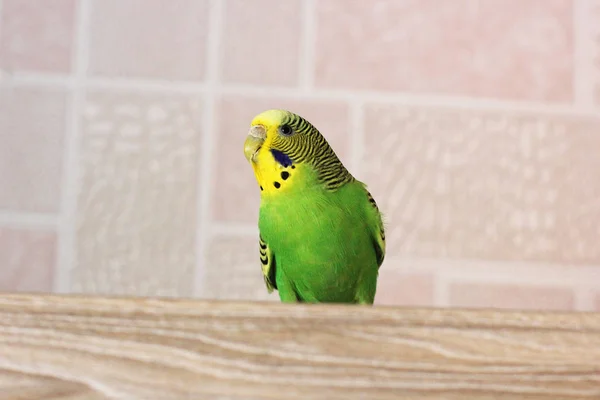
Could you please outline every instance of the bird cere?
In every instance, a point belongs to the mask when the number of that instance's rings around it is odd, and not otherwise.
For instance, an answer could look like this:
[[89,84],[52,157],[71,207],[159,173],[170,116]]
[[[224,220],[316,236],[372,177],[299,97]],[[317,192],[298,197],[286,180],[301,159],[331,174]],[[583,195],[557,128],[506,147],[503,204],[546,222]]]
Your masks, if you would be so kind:
[[376,292],[378,275],[385,253],[385,234],[381,212],[364,183],[356,179],[344,166],[319,130],[303,117],[287,110],[271,109],[254,116],[244,144],[244,154],[251,166],[260,189],[259,228],[259,255],[265,284],[269,293],[277,291],[282,302],[373,304]]

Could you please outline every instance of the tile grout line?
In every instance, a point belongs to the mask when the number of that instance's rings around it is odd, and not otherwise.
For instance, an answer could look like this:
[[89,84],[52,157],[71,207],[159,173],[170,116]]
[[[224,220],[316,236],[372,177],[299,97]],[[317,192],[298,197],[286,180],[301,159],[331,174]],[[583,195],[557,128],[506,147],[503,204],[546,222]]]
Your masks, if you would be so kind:
[[[202,94],[208,92],[209,88],[206,82],[186,81],[173,81],[155,80],[124,78],[101,78],[95,77],[87,80],[86,85],[91,88],[101,88],[129,90],[134,89],[138,89],[146,91],[154,91],[171,92],[185,94]],[[214,90],[212,87],[210,90]]]
[[[179,93],[198,93],[205,94],[209,92],[228,95],[285,98],[319,101],[329,101],[373,103],[377,105],[401,105],[419,107],[442,107],[454,109],[471,109],[475,111],[492,111],[526,113],[536,113],[547,115],[586,116],[600,118],[600,111],[590,105],[584,107],[574,104],[495,99],[490,97],[480,98],[463,95],[450,95],[430,93],[420,94],[401,92],[389,92],[348,90],[317,89],[307,92],[300,88],[278,87],[265,87],[253,85],[235,84],[229,84],[212,87],[208,84],[194,82],[134,79],[124,78],[88,78],[85,82],[86,87],[147,91],[155,91]],[[68,86],[72,78],[53,75],[16,73],[10,79],[16,84],[29,84],[53,86]]]
[[51,229],[56,230],[59,225],[59,218],[57,215],[49,213],[22,212],[4,211],[0,211],[0,226],[4,227],[17,228],[39,229],[44,230]]
[[[0,0],[0,44],[2,41],[2,33],[1,27],[2,29],[2,23],[4,7],[3,0]],[[8,80],[8,73],[3,69],[1,63],[0,65],[0,86],[4,84],[4,79]]]
[[534,112],[542,114],[593,115],[600,116],[600,112],[591,108],[579,109],[571,104],[563,103],[549,103],[472,97],[457,95],[431,94],[420,94],[401,92],[385,92],[350,90],[322,89],[315,88],[310,94],[294,88],[261,87],[259,86],[235,84],[237,85],[225,85],[221,88],[221,92],[228,95],[259,96],[282,98],[287,98],[331,101],[371,103],[375,105],[396,105],[435,107],[445,107],[453,109],[464,109],[517,112],[521,113],[528,112]]
[[582,109],[593,108],[594,73],[593,64],[594,47],[593,38],[593,30],[589,18],[593,10],[589,0],[574,0],[573,5],[572,22],[574,27],[573,32],[574,36],[573,69],[573,100],[575,106]]
[[72,92],[70,98],[70,104],[67,108],[67,115],[68,127],[66,131],[62,177],[61,200],[61,209],[59,227],[58,258],[53,287],[55,293],[68,293],[71,289],[71,274],[75,266],[76,254],[76,222],[79,166],[78,164],[80,128],[79,119],[79,111],[83,104],[84,79],[87,68],[87,51],[89,26],[90,6],[89,0],[80,0],[77,4],[77,24],[74,33],[74,46],[72,56],[71,70],[72,77],[69,81]]
[[[2,30],[1,30],[3,18],[3,0],[0,0],[0,44],[2,39],[1,34]],[[2,69],[0,66],[0,80],[2,77]]]
[[[591,108],[596,111],[599,112],[600,94],[600,71],[599,73],[600,65],[600,24],[596,24],[592,23],[587,24],[593,28],[590,34],[592,48],[590,52],[592,55],[590,69],[592,71],[591,76],[592,81],[588,83],[591,88]],[[593,4],[589,6],[588,18],[591,18],[594,22],[600,20],[600,1],[596,0],[593,0]],[[592,0],[585,0],[589,4]]]
[[206,62],[207,67],[205,81],[203,122],[201,136],[201,151],[199,155],[196,186],[197,199],[196,218],[196,236],[195,240],[196,248],[196,256],[192,292],[194,297],[202,297],[203,293],[205,274],[205,262],[206,250],[209,243],[210,225],[210,209],[212,190],[212,156],[214,144],[216,125],[215,104],[219,86],[220,44],[225,5],[223,0],[210,0],[207,53]]
[[[5,84],[5,80],[8,81],[8,74],[3,68],[1,64],[0,65],[0,86],[4,85]],[[3,0],[0,0],[0,43],[2,43],[2,29],[1,31],[2,26],[2,22],[4,7]]]
[[302,11],[301,25],[301,32],[299,55],[299,86],[301,91],[308,93],[313,88],[314,82],[315,55],[316,21],[316,9],[314,0],[304,0],[301,4]]
[[246,223],[220,223],[216,222],[211,224],[211,234],[214,236],[220,236],[247,237],[255,237],[258,233],[258,227],[256,224]]

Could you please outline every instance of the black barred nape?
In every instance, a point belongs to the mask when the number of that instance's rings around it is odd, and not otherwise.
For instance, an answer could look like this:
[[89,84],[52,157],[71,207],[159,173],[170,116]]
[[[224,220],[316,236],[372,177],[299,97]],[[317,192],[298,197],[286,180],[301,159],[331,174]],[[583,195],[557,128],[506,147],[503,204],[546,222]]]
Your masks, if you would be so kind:
[[278,150],[286,154],[291,159],[292,163],[307,163],[313,166],[317,172],[319,179],[325,186],[327,190],[334,190],[345,184],[354,180],[354,178],[344,166],[324,137],[312,124],[302,117],[287,111],[281,122],[281,126],[288,125],[294,130],[294,134],[289,137],[278,137],[274,140],[272,145]]
[[[375,200],[369,191],[365,189],[366,191],[368,200],[371,205],[379,212],[379,209],[377,204]],[[382,240],[385,241],[385,230],[382,223],[380,230],[380,235]]]

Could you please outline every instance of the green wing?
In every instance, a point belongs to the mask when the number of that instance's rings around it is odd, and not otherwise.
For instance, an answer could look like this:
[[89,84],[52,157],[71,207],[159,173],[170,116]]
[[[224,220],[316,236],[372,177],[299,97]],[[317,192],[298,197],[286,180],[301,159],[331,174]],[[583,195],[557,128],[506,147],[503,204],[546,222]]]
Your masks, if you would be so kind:
[[275,277],[275,258],[267,243],[266,243],[263,238],[259,233],[259,239],[260,257],[262,272],[266,287],[267,287],[268,293],[272,293],[273,290],[277,290],[277,287]]
[[375,212],[372,213],[375,219],[374,242],[377,258],[378,266],[381,266],[385,257],[386,244],[385,239],[385,228],[383,222],[382,215],[374,199],[370,193],[365,186],[365,191],[370,204],[371,210]]

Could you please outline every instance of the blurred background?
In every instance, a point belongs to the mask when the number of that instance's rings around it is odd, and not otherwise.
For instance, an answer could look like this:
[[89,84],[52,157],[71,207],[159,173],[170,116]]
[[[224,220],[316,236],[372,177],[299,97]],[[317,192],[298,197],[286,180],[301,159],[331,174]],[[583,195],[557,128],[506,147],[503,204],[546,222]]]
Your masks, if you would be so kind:
[[377,304],[564,310],[600,310],[600,0],[0,0],[0,291],[143,295],[278,301],[277,294],[267,295],[260,272],[257,238],[259,191],[242,151],[251,117],[268,108],[287,108],[306,117],[318,127],[353,174],[368,185],[386,217],[388,246],[376,300]]

